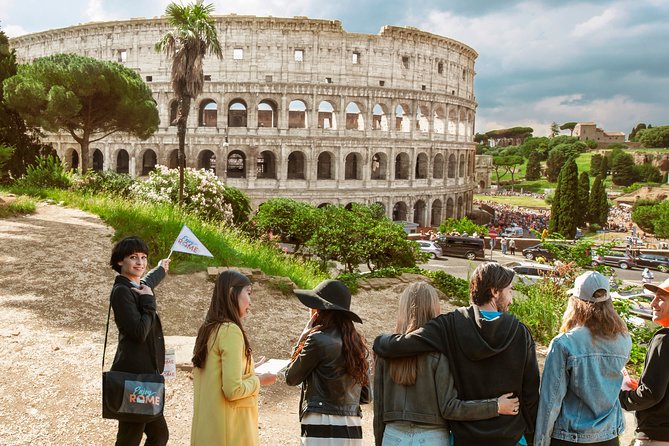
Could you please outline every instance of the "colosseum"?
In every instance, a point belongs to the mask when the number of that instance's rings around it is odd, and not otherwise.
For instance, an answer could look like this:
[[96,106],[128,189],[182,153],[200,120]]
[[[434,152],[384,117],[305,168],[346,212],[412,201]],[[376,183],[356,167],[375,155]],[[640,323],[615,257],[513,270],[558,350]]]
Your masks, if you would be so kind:
[[[474,188],[487,186],[474,172],[479,169],[473,139],[475,110],[474,83],[476,51],[461,42],[408,27],[384,26],[377,35],[345,32],[340,21],[309,19],[304,17],[286,18],[229,15],[216,17],[223,59],[207,56],[204,65],[205,86],[202,95],[194,100],[188,123],[186,154],[188,167],[212,169],[226,183],[247,192],[255,207],[272,197],[283,196],[318,204],[380,203],[392,220],[412,221],[421,226],[437,225],[446,217],[461,217],[471,210]],[[90,165],[97,170],[108,169],[136,176],[146,175],[158,164],[176,167],[178,145],[175,125],[176,101],[170,85],[170,60],[154,50],[154,45],[170,27],[164,18],[88,23],[21,36],[10,40],[21,64],[49,54],[69,52],[118,62],[136,70],[151,88],[160,113],[160,129],[146,141],[119,134],[112,135],[90,146]],[[77,168],[81,154],[79,146],[66,133],[48,134],[46,139],[70,166]]]

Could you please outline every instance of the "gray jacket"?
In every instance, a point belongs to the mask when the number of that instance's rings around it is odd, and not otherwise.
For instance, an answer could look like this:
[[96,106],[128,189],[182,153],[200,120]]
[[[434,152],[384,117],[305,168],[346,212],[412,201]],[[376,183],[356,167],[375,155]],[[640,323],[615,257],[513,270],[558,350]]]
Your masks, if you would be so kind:
[[291,385],[297,385],[301,383],[303,391],[300,406],[300,421],[305,412],[311,412],[336,415],[362,416],[360,404],[369,402],[370,391],[368,386],[363,386],[357,382],[345,372],[341,334],[336,330],[332,329],[324,331],[316,331],[308,336],[298,356],[288,367],[286,371],[286,384]]
[[460,420],[478,420],[496,417],[498,413],[497,399],[489,399],[470,401],[460,401],[454,386],[447,359],[443,354],[429,353],[418,356],[416,383],[411,386],[396,384],[390,376],[388,361],[377,356],[374,377],[374,430],[376,445],[381,446],[386,422],[403,421],[448,428],[447,419]]

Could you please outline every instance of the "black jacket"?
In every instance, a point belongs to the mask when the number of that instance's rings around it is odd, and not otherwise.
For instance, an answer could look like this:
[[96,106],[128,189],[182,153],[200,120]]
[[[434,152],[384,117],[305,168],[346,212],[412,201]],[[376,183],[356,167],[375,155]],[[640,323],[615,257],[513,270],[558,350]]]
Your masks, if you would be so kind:
[[[161,322],[156,310],[157,309],[155,295],[139,295],[131,290],[132,284],[125,276],[117,275],[111,295],[111,303],[114,313],[114,319],[119,331],[118,346],[111,370],[139,373],[163,372],[165,360],[165,348]],[[155,292],[155,288],[165,276],[165,270],[160,266],[150,271],[141,281]]]
[[286,371],[286,384],[291,385],[303,384],[303,397],[301,401],[300,416],[300,421],[305,412],[311,412],[337,415],[362,416],[360,404],[369,402],[370,396],[369,386],[362,386],[345,372],[342,351],[343,342],[339,331],[332,329],[324,331],[317,331],[309,335],[296,359],[289,365]]
[[619,399],[623,408],[630,411],[636,411],[638,437],[646,437],[658,441],[669,441],[669,352],[664,349],[664,339],[669,333],[669,328],[661,328],[654,335],[650,342],[644,364],[643,372],[640,379],[638,388],[634,391],[621,391]]
[[434,318],[423,327],[407,335],[387,335],[378,337],[374,343],[374,350],[379,356],[392,357],[406,356],[428,351],[440,351],[448,357],[456,389],[460,400],[496,398],[505,393],[512,392],[520,398],[521,407],[520,416],[501,416],[481,421],[451,421],[450,426],[455,438],[455,446],[515,446],[524,434],[528,444],[532,444],[539,399],[539,373],[534,342],[528,329],[512,315],[505,313],[491,321],[481,318],[478,306],[469,306]]

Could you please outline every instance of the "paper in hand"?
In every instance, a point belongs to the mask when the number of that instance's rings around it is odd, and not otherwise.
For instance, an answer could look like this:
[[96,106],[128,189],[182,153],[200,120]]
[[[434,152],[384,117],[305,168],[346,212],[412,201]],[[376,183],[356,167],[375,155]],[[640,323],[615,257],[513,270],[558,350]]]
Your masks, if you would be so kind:
[[270,373],[276,375],[278,374],[286,368],[290,361],[291,360],[285,359],[269,359],[269,360],[255,368],[255,373],[258,374]]

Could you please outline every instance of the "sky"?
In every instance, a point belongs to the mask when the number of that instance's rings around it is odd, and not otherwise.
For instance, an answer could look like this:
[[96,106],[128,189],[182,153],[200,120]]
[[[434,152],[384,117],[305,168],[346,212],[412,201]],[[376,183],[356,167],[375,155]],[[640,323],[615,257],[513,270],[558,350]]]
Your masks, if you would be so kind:
[[[532,126],[535,136],[548,135],[552,122],[587,121],[596,123],[602,130],[629,133],[637,123],[669,126],[669,0],[525,0],[317,0],[245,0],[241,2],[204,0],[215,5],[215,14],[245,14],[284,17],[300,16],[340,20],[346,32],[377,34],[384,25],[411,26],[460,41],[477,51],[475,89],[477,101],[476,131],[482,134],[490,130],[518,126]],[[0,0],[0,28],[10,37],[88,22],[158,16],[162,15],[169,0]]]

